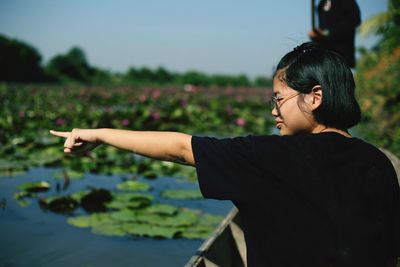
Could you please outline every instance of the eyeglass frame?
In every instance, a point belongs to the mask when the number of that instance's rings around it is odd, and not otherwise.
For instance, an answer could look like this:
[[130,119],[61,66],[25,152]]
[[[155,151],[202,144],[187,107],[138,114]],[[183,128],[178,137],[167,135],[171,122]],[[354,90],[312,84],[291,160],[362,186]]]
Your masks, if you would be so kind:
[[[279,97],[272,95],[270,101],[270,103],[272,110],[276,108],[278,111],[281,108],[284,103],[293,98],[301,94],[300,92],[295,92],[297,93],[292,94],[285,98],[284,96],[279,96]],[[277,102],[280,101],[282,102]]]

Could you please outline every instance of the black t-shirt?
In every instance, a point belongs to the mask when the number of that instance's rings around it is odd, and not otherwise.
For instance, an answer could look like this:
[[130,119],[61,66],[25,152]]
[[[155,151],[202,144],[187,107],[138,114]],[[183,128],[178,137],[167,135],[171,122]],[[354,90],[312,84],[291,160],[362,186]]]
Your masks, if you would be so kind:
[[400,190],[395,171],[387,157],[377,148],[357,138],[348,138],[333,132],[292,136],[252,136],[220,139],[196,136],[192,136],[192,146],[200,188],[204,197],[232,201],[239,209],[246,241],[249,266],[284,267],[306,266],[311,267],[353,267],[357,266],[370,267],[385,267],[387,259],[400,257]]

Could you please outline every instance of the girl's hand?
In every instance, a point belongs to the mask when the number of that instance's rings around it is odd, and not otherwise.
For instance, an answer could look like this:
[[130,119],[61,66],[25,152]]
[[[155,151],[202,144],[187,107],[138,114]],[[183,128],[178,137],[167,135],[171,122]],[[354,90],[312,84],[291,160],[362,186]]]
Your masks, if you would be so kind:
[[62,132],[50,130],[50,134],[60,137],[66,138],[64,145],[64,152],[68,154],[82,154],[93,149],[102,143],[97,138],[97,129],[78,129],[74,128],[71,132]]

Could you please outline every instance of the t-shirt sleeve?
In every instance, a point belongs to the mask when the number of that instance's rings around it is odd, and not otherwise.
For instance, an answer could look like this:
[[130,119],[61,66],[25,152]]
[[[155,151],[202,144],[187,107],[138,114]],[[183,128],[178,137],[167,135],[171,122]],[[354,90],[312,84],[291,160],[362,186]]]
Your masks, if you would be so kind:
[[[272,189],[268,184],[276,174],[272,170],[279,168],[272,159],[276,156],[280,157],[278,147],[282,145],[283,139],[276,136],[257,136],[249,135],[244,137],[240,137],[219,139],[211,137],[206,137],[192,136],[192,147],[200,189],[204,197],[224,200],[241,201],[246,201],[259,194],[269,194]],[[265,164],[275,167],[265,168]]]
[[206,137],[192,136],[192,147],[200,189],[204,197],[225,200],[236,200],[245,194],[246,188],[245,182],[250,182],[246,177],[251,177],[258,176],[257,171],[254,165],[254,142],[252,136],[219,139],[212,137]]

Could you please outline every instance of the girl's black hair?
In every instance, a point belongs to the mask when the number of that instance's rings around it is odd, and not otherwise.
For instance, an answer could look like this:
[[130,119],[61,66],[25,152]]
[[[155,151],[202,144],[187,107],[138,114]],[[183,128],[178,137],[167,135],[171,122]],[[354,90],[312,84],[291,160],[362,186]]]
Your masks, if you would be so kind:
[[282,76],[283,81],[290,87],[298,92],[306,94],[311,92],[312,88],[317,85],[320,85],[322,89],[322,103],[313,113],[316,121],[328,127],[333,127],[346,130],[360,122],[361,116],[360,108],[355,98],[355,84],[351,70],[343,58],[338,54],[332,51],[322,48],[315,43],[311,42],[307,42],[298,46],[292,51],[288,53],[282,58],[277,66],[274,76],[278,74]]

